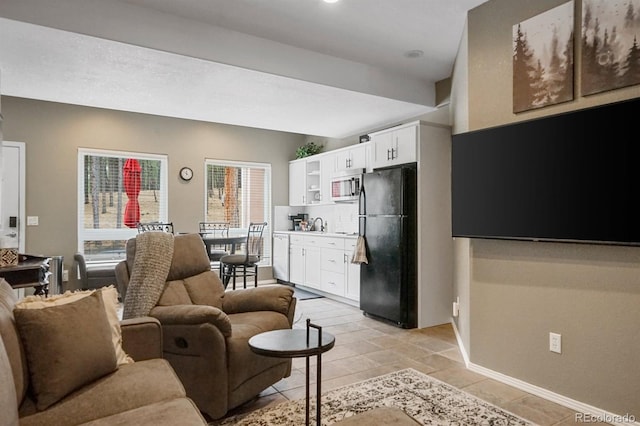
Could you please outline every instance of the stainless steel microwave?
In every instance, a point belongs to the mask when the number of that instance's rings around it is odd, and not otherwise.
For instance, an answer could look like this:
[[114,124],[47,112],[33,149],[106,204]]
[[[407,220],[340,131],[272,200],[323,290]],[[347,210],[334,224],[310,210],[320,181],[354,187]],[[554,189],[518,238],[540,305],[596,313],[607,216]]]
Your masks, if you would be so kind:
[[331,200],[335,202],[356,202],[359,196],[362,183],[362,174],[347,174],[343,175],[338,175],[331,178]]

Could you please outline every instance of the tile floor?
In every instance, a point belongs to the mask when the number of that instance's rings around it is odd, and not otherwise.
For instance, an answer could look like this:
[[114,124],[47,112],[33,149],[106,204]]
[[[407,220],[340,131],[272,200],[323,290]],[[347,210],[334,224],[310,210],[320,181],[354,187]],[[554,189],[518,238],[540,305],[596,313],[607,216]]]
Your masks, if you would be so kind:
[[[322,392],[398,370],[410,367],[443,381],[540,425],[575,425],[575,412],[565,407],[496,381],[466,369],[450,324],[421,329],[404,330],[364,316],[358,308],[325,298],[298,300],[295,327],[305,328],[306,317],[336,337],[335,347],[322,355]],[[293,359],[293,368],[291,376],[282,380],[266,390],[257,398],[232,411],[229,415],[242,413],[285,401],[305,397],[305,358]],[[310,380],[315,383],[315,367]],[[315,386],[311,386],[311,393],[315,394]],[[315,356],[310,363],[315,366]]]

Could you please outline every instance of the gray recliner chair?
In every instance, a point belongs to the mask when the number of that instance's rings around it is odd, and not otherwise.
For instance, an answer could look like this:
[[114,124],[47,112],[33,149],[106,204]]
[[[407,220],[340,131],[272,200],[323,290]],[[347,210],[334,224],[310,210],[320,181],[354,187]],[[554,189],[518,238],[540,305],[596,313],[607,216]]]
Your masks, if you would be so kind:
[[115,270],[114,269],[113,264],[109,265],[104,265],[97,267],[88,268],[83,254],[78,252],[74,256],[75,265],[79,275],[81,289],[85,290],[90,289],[95,289],[116,284]]
[[[161,322],[163,334],[163,355],[170,363],[185,386],[187,394],[196,404],[200,410],[215,419],[222,417],[231,409],[252,399],[269,386],[290,375],[292,360],[259,356],[249,349],[248,340],[256,334],[267,331],[292,327],[296,302],[290,287],[279,284],[226,292],[217,273],[211,270],[210,261],[201,237],[197,234],[175,235],[173,257],[162,295],[149,314]],[[116,266],[116,274],[121,297],[126,300],[126,293],[136,254],[136,237],[127,242],[127,258]]]

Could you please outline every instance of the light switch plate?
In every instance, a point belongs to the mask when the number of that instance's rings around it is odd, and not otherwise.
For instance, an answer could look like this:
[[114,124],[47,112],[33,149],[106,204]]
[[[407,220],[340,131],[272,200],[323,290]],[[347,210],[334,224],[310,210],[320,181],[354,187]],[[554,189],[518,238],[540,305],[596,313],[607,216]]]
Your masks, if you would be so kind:
[[39,224],[39,217],[37,216],[27,216],[27,225],[30,226],[38,226]]

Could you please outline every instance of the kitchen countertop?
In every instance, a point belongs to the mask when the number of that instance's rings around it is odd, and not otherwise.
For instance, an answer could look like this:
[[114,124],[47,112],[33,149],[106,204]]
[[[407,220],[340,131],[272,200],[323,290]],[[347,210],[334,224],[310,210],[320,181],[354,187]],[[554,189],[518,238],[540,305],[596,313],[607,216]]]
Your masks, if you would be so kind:
[[273,231],[273,233],[287,234],[296,235],[306,235],[315,236],[328,237],[351,238],[357,238],[358,234],[356,233],[349,233],[351,234],[343,233],[328,232],[308,231],[292,231],[289,230],[285,231]]

